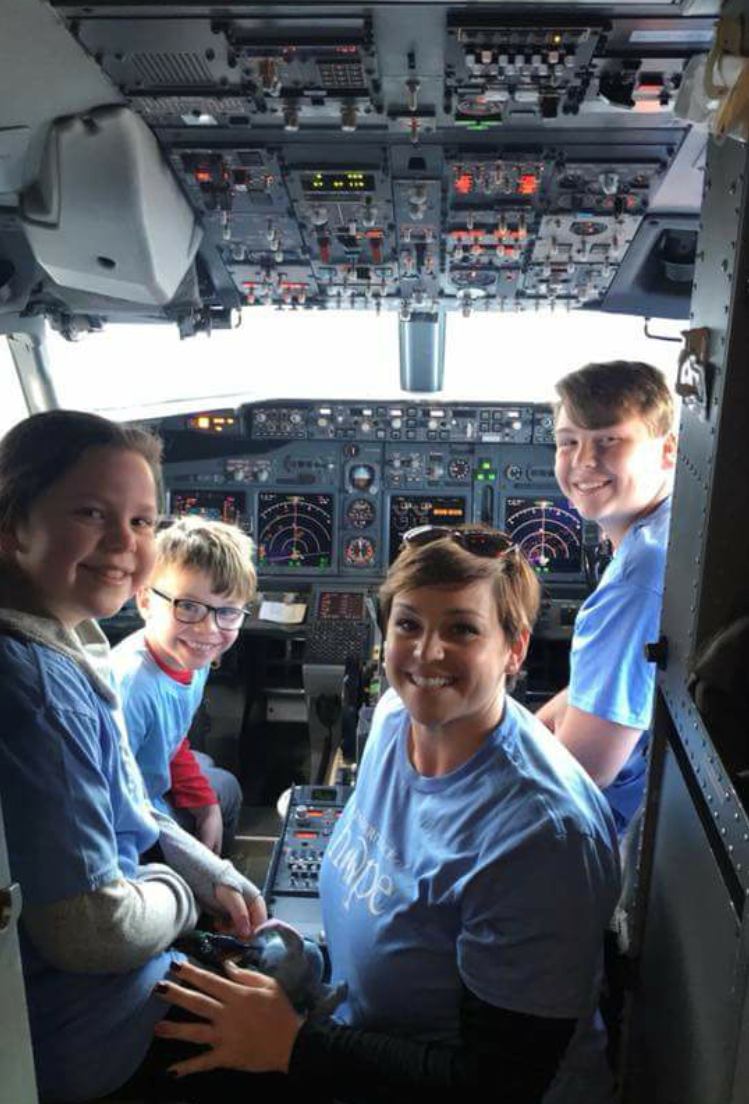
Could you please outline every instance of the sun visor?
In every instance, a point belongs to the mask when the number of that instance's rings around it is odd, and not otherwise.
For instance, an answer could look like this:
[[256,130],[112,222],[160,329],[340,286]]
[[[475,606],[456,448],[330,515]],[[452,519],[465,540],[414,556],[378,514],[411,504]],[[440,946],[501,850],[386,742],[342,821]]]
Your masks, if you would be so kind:
[[22,196],[22,214],[27,237],[39,265],[62,287],[139,304],[163,306],[172,300],[194,259],[203,234],[154,137],[143,121],[126,107],[107,107],[57,121],[50,127],[38,180]]

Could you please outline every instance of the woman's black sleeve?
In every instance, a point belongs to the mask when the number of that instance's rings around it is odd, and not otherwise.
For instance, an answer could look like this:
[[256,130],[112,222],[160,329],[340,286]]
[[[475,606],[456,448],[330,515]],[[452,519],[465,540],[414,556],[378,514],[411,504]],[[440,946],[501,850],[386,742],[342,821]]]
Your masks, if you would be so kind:
[[461,1044],[457,1046],[419,1042],[409,1038],[348,1027],[333,1020],[304,1023],[295,1043],[289,1070],[291,1077],[309,1085],[312,1080],[318,1089],[324,1081],[331,1096],[340,1100],[396,1104],[401,1096],[411,1102],[455,1104],[455,1090],[470,1089],[484,1092],[488,1083],[494,1086],[492,1097],[498,1104],[538,1104],[549,1086],[575,1030],[575,1019],[553,1019],[499,1009],[478,998],[463,986],[460,1013]]

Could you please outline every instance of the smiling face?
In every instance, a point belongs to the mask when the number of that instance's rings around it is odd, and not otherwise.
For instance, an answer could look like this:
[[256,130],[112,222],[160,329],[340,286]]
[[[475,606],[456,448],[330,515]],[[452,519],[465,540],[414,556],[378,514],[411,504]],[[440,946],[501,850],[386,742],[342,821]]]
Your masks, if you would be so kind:
[[34,611],[53,616],[71,629],[86,619],[113,616],[146,580],[155,562],[154,529],[157,510],[155,480],[147,462],[137,453],[112,447],[87,448],[76,463],[38,496],[24,516],[1,540],[5,556],[19,569],[28,584]]
[[556,477],[561,489],[574,505],[583,518],[599,522],[616,547],[627,530],[634,522],[650,513],[670,492],[676,449],[674,435],[652,436],[645,422],[637,417],[626,418],[607,427],[586,429],[576,425],[562,405],[556,424]]
[[179,671],[200,669],[217,659],[235,642],[239,630],[226,630],[218,628],[212,611],[200,622],[184,623],[177,620],[172,603],[154,592],[152,587],[173,599],[189,600],[206,604],[213,607],[230,607],[241,608],[245,605],[240,594],[215,594],[212,589],[212,579],[206,571],[172,564],[163,567],[137,595],[139,611],[146,622],[146,639],[157,655],[167,666]]
[[517,642],[510,644],[501,629],[491,579],[482,579],[462,587],[444,586],[424,587],[398,593],[393,598],[387,630],[386,669],[389,681],[402,700],[412,720],[415,733],[425,730],[433,734],[449,736],[470,754],[499,722],[503,711],[506,675],[517,673],[525,656],[528,634],[523,632]]

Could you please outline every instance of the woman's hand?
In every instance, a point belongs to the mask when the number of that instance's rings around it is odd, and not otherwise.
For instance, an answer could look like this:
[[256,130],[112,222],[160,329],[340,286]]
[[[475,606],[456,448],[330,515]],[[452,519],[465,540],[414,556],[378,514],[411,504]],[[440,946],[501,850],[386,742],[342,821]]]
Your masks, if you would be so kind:
[[163,1038],[178,1039],[211,1048],[170,1068],[170,1072],[178,1076],[219,1068],[258,1072],[287,1072],[293,1047],[303,1020],[294,1010],[276,981],[253,971],[244,970],[227,961],[224,965],[228,978],[223,978],[186,963],[175,964],[172,968],[178,973],[179,982],[189,984],[191,988],[172,982],[161,982],[156,990],[160,998],[200,1017],[200,1022],[159,1021],[155,1029],[156,1035]]
[[263,897],[259,895],[253,898],[248,904],[239,891],[225,884],[221,884],[215,887],[215,896],[217,901],[227,913],[226,917],[216,920],[216,929],[224,934],[230,934],[242,939],[249,939],[256,928],[267,920],[267,911]]

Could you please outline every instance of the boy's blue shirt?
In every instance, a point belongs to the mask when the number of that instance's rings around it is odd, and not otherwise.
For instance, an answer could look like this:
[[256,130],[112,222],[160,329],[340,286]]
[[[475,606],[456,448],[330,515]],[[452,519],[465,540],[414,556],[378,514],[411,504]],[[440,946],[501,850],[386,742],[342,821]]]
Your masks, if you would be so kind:
[[146,645],[146,630],[142,629],[123,640],[112,652],[112,669],[121,700],[131,747],[142,773],[148,794],[157,809],[172,815],[165,796],[171,788],[170,763],[179,745],[186,735],[202,699],[209,672],[208,666],[195,671],[189,684],[178,683],[159,667]]
[[649,515],[636,523],[628,530],[596,589],[584,602],[576,619],[570,658],[569,704],[585,712],[620,725],[643,730],[643,734],[615,781],[603,791],[611,806],[619,831],[623,832],[642,799],[647,773],[647,751],[655,688],[655,666],[645,659],[645,644],[658,639],[670,521],[671,499],[667,498]]

